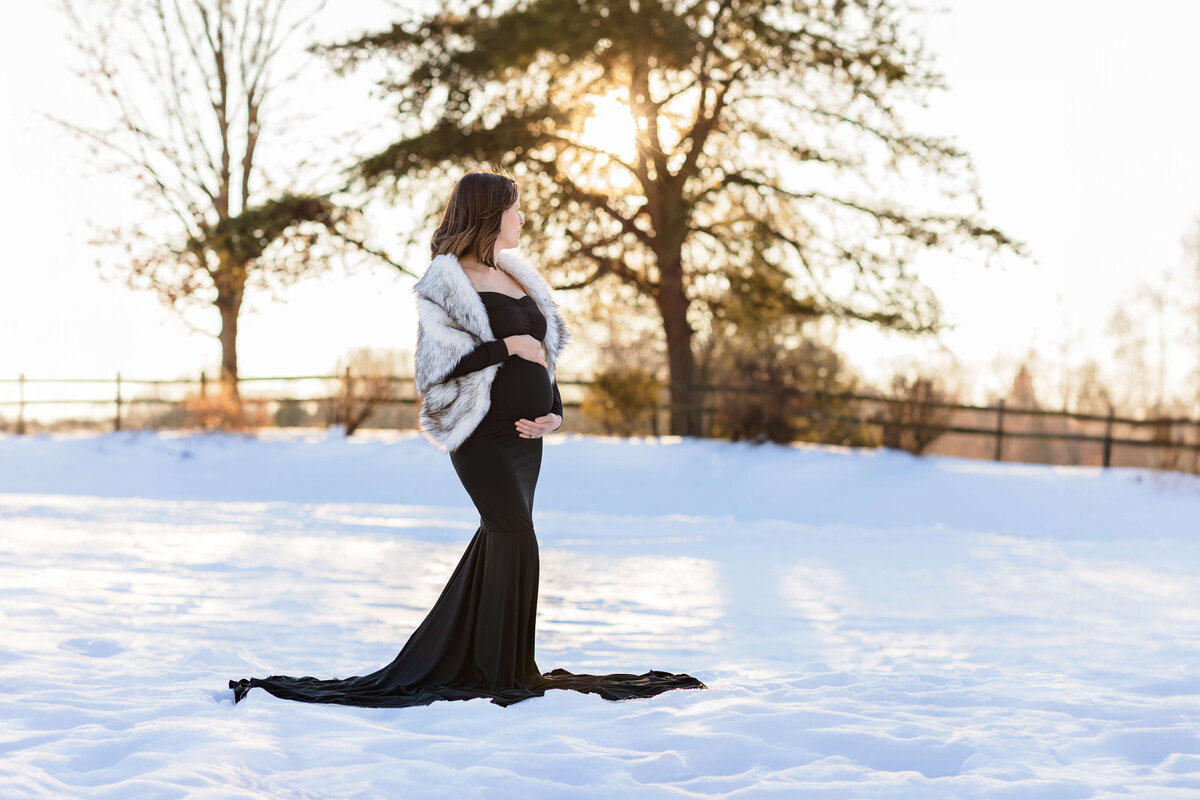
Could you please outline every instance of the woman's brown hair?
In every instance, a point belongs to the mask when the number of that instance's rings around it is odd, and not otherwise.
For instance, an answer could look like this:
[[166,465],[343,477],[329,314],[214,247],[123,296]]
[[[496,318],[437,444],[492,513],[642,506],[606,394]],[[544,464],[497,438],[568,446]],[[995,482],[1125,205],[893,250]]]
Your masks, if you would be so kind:
[[501,229],[502,214],[518,200],[517,183],[506,175],[491,172],[473,171],[462,176],[453,188],[431,242],[432,257],[448,253],[456,256],[469,255],[488,267],[495,267],[495,244]]

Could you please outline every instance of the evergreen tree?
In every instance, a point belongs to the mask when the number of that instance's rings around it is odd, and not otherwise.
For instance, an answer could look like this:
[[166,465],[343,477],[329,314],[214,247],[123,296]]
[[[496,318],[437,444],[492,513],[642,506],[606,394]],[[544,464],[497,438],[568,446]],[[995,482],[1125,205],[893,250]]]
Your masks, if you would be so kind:
[[[468,166],[500,167],[520,181],[530,243],[564,290],[614,281],[651,300],[661,319],[674,405],[689,410],[671,416],[671,434],[695,435],[700,428],[691,386],[696,378],[696,339],[721,307],[767,283],[779,287],[778,303],[799,313],[862,320],[897,330],[925,333],[940,327],[938,302],[910,271],[915,251],[973,242],[989,253],[1021,246],[982,221],[970,158],[946,139],[909,131],[903,113],[942,85],[902,3],[887,0],[532,0],[502,3],[462,0],[394,24],[391,29],[323,48],[341,71],[378,56],[388,71],[380,86],[396,100],[399,128],[395,142],[361,163],[357,175],[363,188],[384,187],[398,196],[412,196],[418,186],[455,179]],[[914,186],[924,204],[904,204]]]

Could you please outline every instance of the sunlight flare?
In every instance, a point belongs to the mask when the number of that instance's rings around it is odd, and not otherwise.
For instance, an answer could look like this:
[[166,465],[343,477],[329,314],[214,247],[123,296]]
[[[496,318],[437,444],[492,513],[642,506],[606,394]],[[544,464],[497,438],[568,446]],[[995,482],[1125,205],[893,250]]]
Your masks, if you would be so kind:
[[581,140],[582,144],[602,150],[627,163],[632,162],[636,155],[636,139],[637,126],[629,107],[617,92],[612,92],[592,100],[593,112],[584,123]]

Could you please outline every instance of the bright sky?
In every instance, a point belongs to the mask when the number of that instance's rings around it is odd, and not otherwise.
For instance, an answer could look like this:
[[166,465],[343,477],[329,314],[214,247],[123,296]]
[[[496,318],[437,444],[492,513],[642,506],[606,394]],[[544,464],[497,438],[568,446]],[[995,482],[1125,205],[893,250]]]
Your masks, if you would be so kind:
[[[1200,29],[1200,4],[1183,0],[1156,0],[1134,5],[1107,0],[1086,4],[1056,0],[1013,0],[1003,3],[948,0],[949,13],[935,18],[925,31],[951,89],[932,104],[927,129],[953,135],[975,160],[988,217],[996,225],[1029,244],[1033,259],[986,271],[969,263],[931,257],[923,265],[922,276],[936,291],[956,329],[943,340],[968,365],[979,365],[981,388],[1007,386],[1013,373],[987,377],[994,356],[1018,357],[1033,349],[1053,361],[1063,340],[1077,342],[1070,360],[1080,362],[1086,353],[1109,362],[1111,345],[1102,334],[1111,314],[1139,278],[1154,279],[1183,261],[1182,237],[1200,213],[1200,104],[1195,102],[1200,73],[1194,54],[1194,32]],[[868,332],[839,341],[867,371],[885,375],[907,348]],[[1199,355],[1176,350],[1168,359],[1169,371],[1177,387]]]
[[[981,389],[1008,385],[1012,372],[987,376],[996,357],[1015,359],[1032,348],[1054,358],[1063,339],[1078,340],[1074,361],[1088,352],[1107,360],[1102,330],[1115,306],[1141,276],[1157,276],[1182,262],[1181,237],[1200,210],[1200,104],[1193,102],[1200,82],[1192,38],[1200,26],[1200,2],[1155,0],[1140,4],[1018,0],[997,4],[947,0],[949,13],[931,19],[926,34],[952,89],[936,99],[921,125],[931,132],[951,135],[975,157],[989,220],[1029,244],[1034,258],[987,269],[960,259],[923,259],[920,274],[937,292],[955,329],[942,340],[966,365],[978,368]],[[37,114],[42,111],[68,116],[91,113],[96,104],[66,68],[73,58],[60,20],[47,4],[29,3],[0,32],[0,68],[4,73],[0,160],[5,248],[0,266],[0,377],[113,377],[162,378],[216,371],[220,353],[216,340],[188,329],[151,295],[101,283],[89,245],[89,220],[110,220],[120,213],[127,186],[93,174],[85,147]],[[243,375],[324,374],[347,351],[360,346],[411,348],[415,330],[409,280],[381,266],[300,283],[288,292],[286,304],[251,296],[241,324],[239,356]],[[930,358],[931,347],[854,330],[843,334],[838,343],[869,377],[882,378],[914,356]],[[328,86],[312,86],[310,108],[331,120],[374,113],[364,100],[368,87],[331,78]],[[383,0],[339,2],[323,31],[384,24],[391,19]],[[192,317],[192,324],[216,330],[214,315]],[[1175,359],[1175,381],[1186,367],[1182,352]]]

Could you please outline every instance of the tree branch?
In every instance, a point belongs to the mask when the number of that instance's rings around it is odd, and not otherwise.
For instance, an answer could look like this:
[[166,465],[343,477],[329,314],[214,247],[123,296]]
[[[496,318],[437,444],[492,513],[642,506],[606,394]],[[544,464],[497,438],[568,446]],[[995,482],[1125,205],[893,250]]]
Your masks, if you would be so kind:
[[362,238],[352,236],[332,226],[329,231],[335,237],[353,246],[357,249],[382,261],[415,279],[422,277],[413,272],[403,265],[393,260],[385,251],[369,246]]
[[658,286],[624,263],[622,259],[598,253],[594,244],[584,242],[581,238],[572,231],[568,229],[565,234],[576,243],[577,247],[573,250],[571,254],[580,254],[592,260],[597,266],[597,271],[588,282],[592,281],[606,273],[612,273],[625,282],[636,287],[647,295],[654,296],[658,295]]

